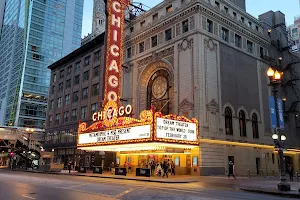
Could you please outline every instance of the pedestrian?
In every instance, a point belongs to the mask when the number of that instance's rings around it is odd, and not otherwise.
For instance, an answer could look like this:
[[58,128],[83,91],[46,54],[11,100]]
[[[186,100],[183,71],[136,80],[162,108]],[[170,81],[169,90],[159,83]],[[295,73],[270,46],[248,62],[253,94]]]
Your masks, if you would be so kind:
[[174,175],[175,177],[175,164],[172,160],[171,167],[171,175]]
[[294,171],[293,167],[291,166],[293,165],[289,165],[288,170],[288,172],[290,177],[290,181],[293,181]]
[[164,160],[163,169],[163,177],[167,176],[166,177],[168,178],[168,172],[169,166],[167,162],[165,161]]
[[150,167],[151,165],[151,175],[154,176],[155,168],[156,165],[155,165],[154,161],[152,161]]
[[131,172],[132,168],[132,163],[130,161],[128,164],[128,171]]
[[69,173],[71,173],[71,161],[70,163],[69,161],[68,166]]
[[115,173],[115,165],[113,161],[110,165],[110,169],[112,175],[113,174]]
[[234,169],[234,163],[231,161],[229,161],[229,167],[228,178],[230,178],[231,174],[235,180]]
[[157,164],[157,172],[156,173],[157,177],[160,177],[162,172],[162,169],[161,164]]

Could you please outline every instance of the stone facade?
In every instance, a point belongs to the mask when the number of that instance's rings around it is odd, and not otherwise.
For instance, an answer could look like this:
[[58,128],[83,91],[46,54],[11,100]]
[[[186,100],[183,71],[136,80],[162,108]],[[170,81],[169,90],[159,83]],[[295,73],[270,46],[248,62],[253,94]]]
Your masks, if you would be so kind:
[[[164,105],[157,104],[156,110],[163,110],[167,106],[170,113],[198,118],[199,123],[200,144],[199,165],[201,175],[223,175],[227,173],[229,159],[235,161],[237,175],[265,173],[271,174],[273,169],[278,173],[277,160],[277,155],[274,151],[271,136],[268,98],[269,92],[266,71],[269,65],[260,56],[260,51],[268,55],[269,38],[264,36],[262,24],[256,19],[227,0],[220,0],[218,6],[206,0],[171,0],[163,2],[137,18],[127,25],[124,37],[124,56],[123,60],[127,70],[124,74],[123,82],[122,99],[127,99],[127,103],[131,103],[134,107],[136,117],[143,110],[149,108],[151,102],[156,103],[149,95],[149,83],[154,73],[160,70],[166,71],[168,78],[168,99]],[[226,134],[225,125],[225,108],[230,109],[232,114],[232,134]],[[245,135],[241,137],[242,133],[240,112],[244,113]],[[259,135],[254,137],[255,124]],[[158,14],[158,20],[152,19]],[[257,122],[252,121],[256,115]],[[146,48],[142,48],[144,44]]]

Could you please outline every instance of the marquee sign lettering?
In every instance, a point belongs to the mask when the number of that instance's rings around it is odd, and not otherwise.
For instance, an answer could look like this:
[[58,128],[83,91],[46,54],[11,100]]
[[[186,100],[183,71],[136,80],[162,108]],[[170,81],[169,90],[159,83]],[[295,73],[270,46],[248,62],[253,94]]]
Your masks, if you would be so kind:
[[124,12],[125,6],[129,6],[129,0],[107,0],[108,21],[107,28],[107,35],[106,58],[106,64],[105,87],[105,91],[103,105],[104,105],[109,101],[113,101],[119,104],[120,100],[121,84],[122,60],[122,42],[123,36],[124,16]]

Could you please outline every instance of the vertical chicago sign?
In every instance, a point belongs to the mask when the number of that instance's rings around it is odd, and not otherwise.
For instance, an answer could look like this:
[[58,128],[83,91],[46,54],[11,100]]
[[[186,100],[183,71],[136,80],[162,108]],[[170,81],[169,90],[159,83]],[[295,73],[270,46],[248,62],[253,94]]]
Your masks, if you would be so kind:
[[105,89],[103,107],[107,102],[112,101],[116,102],[119,106],[120,101],[122,68],[122,51],[124,18],[124,14],[125,6],[129,6],[129,0],[107,0],[107,10],[108,14],[107,19],[107,34],[106,57],[106,64],[105,85]]

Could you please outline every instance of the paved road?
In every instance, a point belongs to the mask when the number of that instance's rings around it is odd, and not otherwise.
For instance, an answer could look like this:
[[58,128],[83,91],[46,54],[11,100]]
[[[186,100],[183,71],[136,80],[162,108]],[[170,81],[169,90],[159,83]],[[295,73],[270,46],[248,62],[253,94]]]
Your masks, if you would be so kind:
[[5,170],[0,170],[0,200],[28,200],[32,199],[41,200],[112,200],[196,200],[234,200],[238,199],[249,200],[255,200],[259,199],[268,200],[283,200],[284,198],[243,192],[236,189],[236,184],[239,181],[223,179],[211,181],[213,179],[208,178],[201,182],[184,184],[168,184],[122,180],[97,178],[57,175],[41,174],[18,172],[13,172]]

